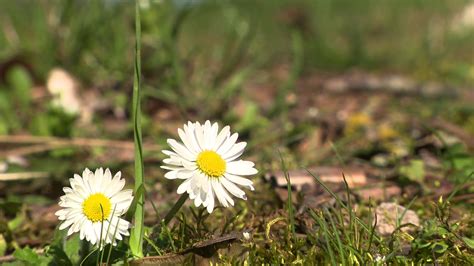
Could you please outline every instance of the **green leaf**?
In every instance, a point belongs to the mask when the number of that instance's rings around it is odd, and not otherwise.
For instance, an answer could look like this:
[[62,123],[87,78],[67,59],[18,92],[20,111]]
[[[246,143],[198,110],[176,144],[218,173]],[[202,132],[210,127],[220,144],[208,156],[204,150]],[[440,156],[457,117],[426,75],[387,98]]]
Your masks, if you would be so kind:
[[448,249],[448,245],[446,243],[442,242],[435,242],[437,243],[433,243],[433,245],[431,247],[434,252],[442,254],[443,253]]
[[65,244],[64,249],[64,251],[72,263],[77,262],[80,260],[80,256],[81,242],[79,235],[80,234],[75,234],[75,235],[68,239]]
[[7,72],[7,79],[8,83],[14,91],[12,92],[15,96],[17,101],[20,103],[22,108],[27,106],[31,99],[31,94],[32,80],[28,72],[24,67],[20,66],[16,66]]
[[23,212],[21,212],[17,214],[16,217],[8,222],[8,228],[12,231],[13,231],[19,227],[23,222],[25,218],[25,213]]
[[28,247],[26,247],[22,249],[17,249],[13,254],[13,255],[18,261],[23,262],[27,265],[48,265],[48,264],[51,260],[51,258],[49,258],[42,256],[38,255],[35,251]]
[[138,198],[134,216],[134,226],[131,230],[129,242],[131,251],[134,257],[143,257],[144,214],[144,195],[143,193],[137,198],[137,192],[144,183],[144,171],[142,147],[141,112],[141,100],[140,96],[141,74],[141,54],[140,50],[141,44],[141,26],[139,1],[136,0],[135,7],[135,31],[136,35],[135,52],[135,59],[133,93],[133,107],[132,111],[133,115],[134,137],[134,158],[135,188],[134,190],[136,199]]
[[7,243],[3,235],[4,234],[0,234],[0,256],[4,256],[7,248]]
[[66,266],[70,266],[74,265],[72,263],[65,252],[58,246],[53,246],[49,248],[48,253],[52,258],[52,262],[48,265]]
[[412,181],[421,182],[424,180],[425,175],[424,162],[421,160],[415,159],[417,160],[411,160],[409,164],[405,166],[400,167],[399,171],[401,175],[405,176]]
[[466,237],[462,237],[462,239],[467,246],[472,249],[474,249],[474,240]]

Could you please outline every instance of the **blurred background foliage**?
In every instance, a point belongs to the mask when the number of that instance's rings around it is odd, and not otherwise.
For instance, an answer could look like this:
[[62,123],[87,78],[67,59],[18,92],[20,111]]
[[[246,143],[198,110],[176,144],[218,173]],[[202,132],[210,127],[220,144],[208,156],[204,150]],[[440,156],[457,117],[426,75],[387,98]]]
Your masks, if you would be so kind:
[[[294,160],[305,164],[327,160],[322,156],[294,152],[301,142],[318,134],[339,142],[341,147],[349,143],[357,150],[350,154],[366,158],[381,150],[396,154],[397,160],[417,150],[407,120],[395,111],[401,108],[423,120],[442,117],[460,126],[469,133],[474,133],[474,107],[452,87],[469,88],[474,82],[474,9],[468,0],[384,0],[332,1],[288,0],[257,1],[243,0],[140,0],[142,11],[142,61],[144,108],[144,134],[154,142],[164,145],[166,136],[175,134],[174,128],[185,120],[216,119],[233,126],[246,139],[250,139],[250,150],[264,148],[259,155],[266,162],[273,153],[272,144],[279,143],[293,153]],[[131,138],[130,113],[134,44],[133,1],[105,0],[0,1],[0,134],[29,134],[42,136]],[[387,104],[379,98],[356,97],[353,102],[363,102],[355,111],[350,102],[343,103],[324,93],[319,101],[305,103],[305,99],[317,98],[319,86],[306,85],[307,80],[352,71],[370,72],[379,75],[400,75],[421,83],[449,84],[441,94],[426,101],[422,98],[391,98]],[[383,143],[364,148],[365,143],[357,139],[360,135],[370,139],[373,134]],[[335,137],[325,133],[327,124],[343,120],[342,130],[336,126]],[[55,87],[52,76],[56,73],[67,81]],[[381,106],[389,108],[384,117],[376,117]],[[402,80],[401,85],[409,87],[410,83]],[[69,92],[60,86],[73,87]],[[306,122],[316,119],[314,125]],[[102,150],[94,149],[100,155]]]
[[[213,118],[220,115],[235,94],[240,92],[243,82],[268,78],[261,72],[279,64],[290,64],[291,75],[281,86],[281,94],[286,95],[298,76],[315,70],[328,71],[342,71],[358,68],[383,73],[402,73],[419,80],[465,85],[474,82],[473,27],[462,17],[463,8],[470,2],[465,0],[421,0],[381,1],[371,0],[349,1],[340,0],[324,1],[287,0],[264,1],[237,0],[233,1],[194,0],[166,1],[142,0],[143,26],[143,68],[145,95],[172,105],[179,109],[181,114],[194,113],[200,118]],[[0,61],[2,65],[1,114],[5,123],[0,123],[0,133],[16,132],[27,127],[7,112],[13,108],[18,111],[21,119],[29,103],[31,84],[44,84],[51,69],[59,66],[74,74],[84,87],[96,87],[105,93],[115,89],[113,102],[124,107],[128,106],[127,91],[130,87],[133,65],[133,1],[100,0],[30,1],[1,1]],[[71,118],[59,115],[58,122],[48,121],[50,125],[46,127],[42,119],[29,126],[32,133],[67,136],[69,132],[59,132],[53,127]],[[55,112],[46,107],[42,112],[54,117]],[[277,98],[276,110],[282,110]],[[207,108],[201,108],[204,101]]]

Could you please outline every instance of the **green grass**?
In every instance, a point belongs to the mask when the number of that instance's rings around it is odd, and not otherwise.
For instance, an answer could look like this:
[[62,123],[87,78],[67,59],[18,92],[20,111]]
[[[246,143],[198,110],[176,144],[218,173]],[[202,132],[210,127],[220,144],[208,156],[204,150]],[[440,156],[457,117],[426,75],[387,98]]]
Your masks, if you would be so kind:
[[134,141],[135,184],[134,182],[135,188],[134,193],[137,198],[136,206],[134,216],[134,226],[131,230],[130,239],[130,248],[133,256],[139,258],[144,256],[142,249],[144,232],[144,207],[145,193],[138,194],[140,188],[144,187],[144,170],[142,141],[141,104],[140,88],[141,84],[141,28],[140,9],[138,1],[136,1],[135,25],[136,29],[135,65],[133,92],[133,117]]

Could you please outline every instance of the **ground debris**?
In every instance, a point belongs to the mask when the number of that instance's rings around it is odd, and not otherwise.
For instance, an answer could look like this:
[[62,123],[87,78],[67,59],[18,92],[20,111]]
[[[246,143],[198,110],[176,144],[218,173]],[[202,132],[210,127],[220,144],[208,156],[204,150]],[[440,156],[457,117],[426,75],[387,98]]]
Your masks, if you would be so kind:
[[[400,225],[410,224],[416,226],[420,226],[420,221],[418,216],[415,212],[411,210],[407,210],[406,208],[395,203],[383,202],[375,209],[377,225],[376,223],[376,229],[379,234],[384,236],[392,234],[397,228]],[[413,231],[413,226],[406,226],[400,229],[405,232]]]

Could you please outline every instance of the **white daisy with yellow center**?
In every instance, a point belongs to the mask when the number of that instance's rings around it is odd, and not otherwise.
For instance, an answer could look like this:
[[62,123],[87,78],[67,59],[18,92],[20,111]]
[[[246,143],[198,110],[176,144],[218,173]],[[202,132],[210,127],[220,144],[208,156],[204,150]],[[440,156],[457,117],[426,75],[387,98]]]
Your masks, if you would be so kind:
[[222,206],[227,207],[235,203],[229,194],[242,199],[246,200],[245,192],[238,186],[246,187],[253,191],[254,189],[252,181],[241,176],[249,176],[257,174],[254,163],[250,161],[237,160],[242,154],[246,146],[246,142],[236,142],[238,137],[238,132],[231,135],[229,126],[224,127],[219,133],[218,123],[211,124],[208,120],[202,125],[198,122],[194,123],[188,122],[184,129],[177,129],[182,143],[172,139],[167,140],[173,151],[165,150],[162,152],[170,157],[163,160],[166,165],[161,167],[169,171],[164,176],[169,179],[182,179],[185,181],[177,188],[177,193],[180,194],[187,192],[198,208],[202,204],[210,214],[214,210],[215,196]]
[[68,228],[67,236],[80,231],[80,240],[85,239],[93,244],[116,244],[116,240],[122,240],[123,236],[129,236],[129,231],[130,223],[119,217],[127,212],[133,199],[132,193],[131,189],[122,190],[125,184],[125,180],[121,178],[121,172],[118,172],[113,178],[109,169],[104,170],[100,168],[93,173],[88,168],[83,171],[82,176],[75,174],[74,178],[70,178],[70,187],[63,188],[65,195],[61,196],[59,205],[63,208],[55,213],[59,220],[63,221],[59,228],[61,230]]

